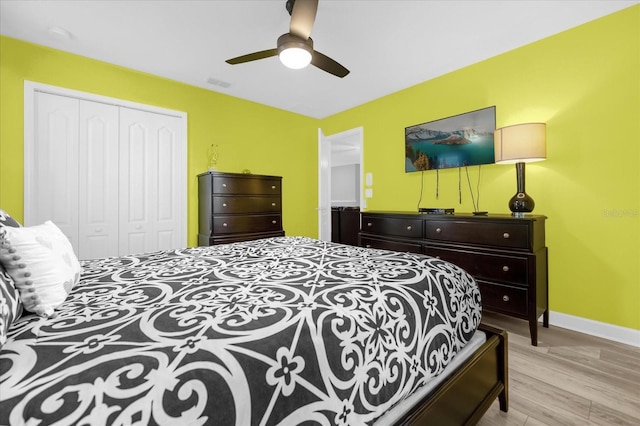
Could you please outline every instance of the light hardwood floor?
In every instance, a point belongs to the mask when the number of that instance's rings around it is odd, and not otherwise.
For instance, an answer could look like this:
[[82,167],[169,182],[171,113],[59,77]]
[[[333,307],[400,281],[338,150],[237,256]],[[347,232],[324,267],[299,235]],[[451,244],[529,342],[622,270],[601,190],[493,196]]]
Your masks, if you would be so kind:
[[483,321],[507,330],[509,342],[509,411],[505,413],[500,411],[496,401],[478,424],[481,426],[508,425],[530,426],[557,425],[596,425],[600,426],[619,425],[640,425],[640,348],[625,345],[552,326],[548,329],[539,326],[537,347],[531,346],[527,322],[496,314],[483,313]]

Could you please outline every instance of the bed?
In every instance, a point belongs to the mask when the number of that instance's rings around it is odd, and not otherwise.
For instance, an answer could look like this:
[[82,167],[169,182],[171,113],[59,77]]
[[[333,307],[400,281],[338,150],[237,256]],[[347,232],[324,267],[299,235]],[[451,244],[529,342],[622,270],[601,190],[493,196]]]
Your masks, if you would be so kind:
[[425,256],[335,244],[302,237],[279,237],[247,242],[175,250],[80,262],[83,274],[54,312],[37,315],[26,311],[12,319],[0,352],[0,424],[82,424],[263,425],[316,424],[321,425],[398,424],[474,424],[498,397],[502,411],[508,410],[506,333],[481,323],[481,301],[477,285],[468,274],[453,264]]

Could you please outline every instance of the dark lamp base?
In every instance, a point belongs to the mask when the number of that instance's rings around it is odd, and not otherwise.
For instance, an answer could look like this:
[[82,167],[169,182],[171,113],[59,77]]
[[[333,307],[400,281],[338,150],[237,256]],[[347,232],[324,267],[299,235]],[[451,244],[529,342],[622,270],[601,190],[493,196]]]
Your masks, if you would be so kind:
[[523,217],[525,213],[529,213],[533,211],[535,205],[534,201],[525,191],[525,163],[521,162],[516,164],[517,184],[517,193],[509,200],[509,207],[512,212],[512,215],[518,217]]
[[529,213],[533,211],[535,204],[534,200],[527,194],[523,192],[518,192],[510,199],[509,203],[509,207],[513,215],[518,217],[522,217],[525,213]]

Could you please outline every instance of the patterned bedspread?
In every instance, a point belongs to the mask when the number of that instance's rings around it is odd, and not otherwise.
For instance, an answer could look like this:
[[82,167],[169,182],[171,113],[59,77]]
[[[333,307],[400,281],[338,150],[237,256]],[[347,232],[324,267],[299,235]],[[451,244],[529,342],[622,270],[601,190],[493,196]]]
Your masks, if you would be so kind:
[[242,243],[170,251],[84,262],[82,279],[61,308],[56,318],[45,319],[28,314],[15,323],[0,353],[0,425],[40,424],[145,425],[257,425],[294,424],[345,425],[372,424],[378,416],[441,372],[474,333],[481,319],[480,293],[472,277],[454,265],[424,256],[340,245],[299,237],[282,237]]

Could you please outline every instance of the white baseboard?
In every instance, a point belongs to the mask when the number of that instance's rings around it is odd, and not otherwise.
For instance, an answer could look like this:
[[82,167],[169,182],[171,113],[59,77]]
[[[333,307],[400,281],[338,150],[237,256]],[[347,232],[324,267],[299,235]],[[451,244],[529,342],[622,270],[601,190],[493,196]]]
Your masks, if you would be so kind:
[[614,341],[636,347],[640,347],[640,330],[633,329],[605,323],[557,312],[551,311],[549,317],[549,323],[555,326],[568,329],[582,333]]

